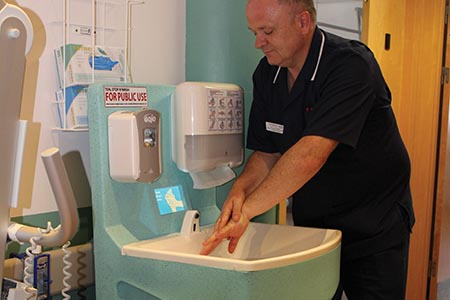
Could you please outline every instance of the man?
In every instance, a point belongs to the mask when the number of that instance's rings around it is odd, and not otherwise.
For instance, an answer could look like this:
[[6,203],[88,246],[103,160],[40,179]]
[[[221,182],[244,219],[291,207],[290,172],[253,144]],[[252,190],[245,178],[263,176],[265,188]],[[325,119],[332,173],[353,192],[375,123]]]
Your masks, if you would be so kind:
[[293,199],[293,216],[295,225],[338,229],[343,232],[341,263],[341,283],[334,299],[340,299],[344,289],[349,300],[365,300],[369,299],[396,300],[405,298],[409,241],[410,233],[414,220],[409,182],[410,176],[410,160],[399,133],[391,105],[391,96],[374,56],[368,48],[356,41],[350,41],[322,31],[316,25],[316,12],[312,0],[248,0],[246,12],[249,29],[255,34],[255,47],[262,50],[265,56],[260,62],[253,75],[254,97],[250,114],[247,147],[254,150],[241,174],[235,182],[224,205],[213,234],[203,244],[202,254],[209,254],[224,239],[229,239],[229,252],[234,251],[250,220],[292,195]]

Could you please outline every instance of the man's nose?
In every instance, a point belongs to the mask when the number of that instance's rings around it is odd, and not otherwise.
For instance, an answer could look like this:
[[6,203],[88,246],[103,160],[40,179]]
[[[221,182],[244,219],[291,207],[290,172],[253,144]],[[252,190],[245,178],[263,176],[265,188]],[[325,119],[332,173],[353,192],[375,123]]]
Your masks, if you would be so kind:
[[263,36],[256,34],[255,39],[255,48],[260,49],[265,45],[267,44],[267,40]]

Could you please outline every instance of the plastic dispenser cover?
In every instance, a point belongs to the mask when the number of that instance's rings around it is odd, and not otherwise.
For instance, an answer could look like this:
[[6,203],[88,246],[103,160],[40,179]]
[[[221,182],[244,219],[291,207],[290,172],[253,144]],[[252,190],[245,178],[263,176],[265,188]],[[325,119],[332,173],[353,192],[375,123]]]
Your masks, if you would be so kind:
[[184,172],[188,172],[198,180],[202,181],[216,177],[212,184],[197,182],[200,188],[206,188],[218,185],[230,180],[231,173],[235,176],[231,168],[236,167],[242,164],[244,155],[243,138],[243,93],[240,87],[233,84],[193,82],[184,82],[176,87],[176,91],[172,96],[172,157],[178,168]]

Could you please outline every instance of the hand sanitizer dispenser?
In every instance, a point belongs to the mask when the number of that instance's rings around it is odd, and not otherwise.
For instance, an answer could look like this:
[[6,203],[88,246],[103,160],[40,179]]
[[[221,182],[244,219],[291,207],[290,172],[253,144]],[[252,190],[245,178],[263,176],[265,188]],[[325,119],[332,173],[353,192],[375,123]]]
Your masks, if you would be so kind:
[[194,188],[208,188],[220,185],[234,178],[236,174],[230,169],[242,164],[244,158],[243,135],[243,93],[240,87],[234,84],[193,82],[185,82],[178,85],[171,99],[172,111],[172,158],[179,169],[190,174],[194,182]]
[[153,182],[161,175],[160,140],[160,114],[156,111],[147,109],[139,111],[116,111],[108,116],[108,137],[110,174],[113,179],[120,182]]

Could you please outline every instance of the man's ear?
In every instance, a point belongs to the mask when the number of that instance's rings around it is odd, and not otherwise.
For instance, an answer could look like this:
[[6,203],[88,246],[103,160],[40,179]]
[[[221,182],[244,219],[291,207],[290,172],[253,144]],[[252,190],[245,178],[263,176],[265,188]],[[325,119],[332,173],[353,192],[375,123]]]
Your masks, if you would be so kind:
[[296,19],[297,23],[299,27],[302,31],[304,30],[309,31],[311,24],[311,17],[309,12],[307,11],[302,11],[297,14]]

